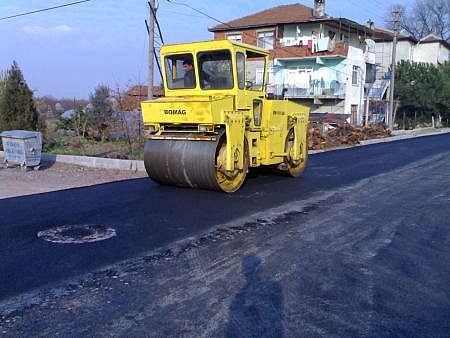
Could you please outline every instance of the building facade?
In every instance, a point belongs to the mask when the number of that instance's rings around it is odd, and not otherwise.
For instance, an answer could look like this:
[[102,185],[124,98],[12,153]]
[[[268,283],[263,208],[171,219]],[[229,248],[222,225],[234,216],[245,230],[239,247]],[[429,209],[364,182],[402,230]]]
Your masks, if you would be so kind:
[[[362,124],[364,120],[364,99],[367,88],[366,81],[374,81],[375,57],[374,44],[372,39],[373,31],[369,28],[347,19],[329,17],[325,12],[325,1],[315,0],[312,8],[297,4],[279,6],[222,24],[209,28],[215,39],[228,39],[254,45],[271,51],[271,60],[268,77],[268,93],[299,101],[310,106],[312,115],[316,114],[331,113],[338,114],[353,124]],[[259,81],[262,82],[263,70],[261,68]]]
[[[368,98],[369,104],[367,108],[368,113],[372,120],[384,120],[388,114],[389,89],[391,76],[390,72],[392,60],[393,40],[394,32],[388,29],[374,28],[374,34],[376,63],[376,80],[368,89]],[[413,62],[429,63],[438,66],[450,61],[450,44],[433,34],[430,34],[419,40],[407,35],[399,34],[397,41],[395,61],[397,63],[403,60]]]

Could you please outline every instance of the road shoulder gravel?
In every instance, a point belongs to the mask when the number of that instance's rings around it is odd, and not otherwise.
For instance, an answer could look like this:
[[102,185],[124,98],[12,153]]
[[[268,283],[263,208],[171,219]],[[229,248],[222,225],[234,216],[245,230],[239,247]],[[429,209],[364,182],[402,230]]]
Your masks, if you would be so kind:
[[[41,193],[78,187],[94,185],[121,180],[139,178],[147,176],[144,169],[143,161],[137,161],[106,159],[90,157],[61,155],[43,154],[43,161],[41,166],[38,171],[30,170],[24,170],[20,168],[6,168],[4,165],[0,167],[0,199]],[[394,132],[392,137],[381,139],[374,139],[363,141],[360,146],[384,142],[390,142],[410,138],[441,134],[444,133],[450,133],[450,128],[420,128],[413,130],[399,130]],[[350,147],[340,147],[336,148],[316,151],[310,151],[310,154],[341,149]],[[4,163],[3,152],[0,152],[0,163]],[[123,168],[132,168],[124,171]]]
[[[115,181],[145,177],[147,173],[140,171],[124,170],[97,168],[93,168],[77,165],[58,162],[43,162],[38,170],[19,168],[21,167],[7,167],[4,165],[0,166],[0,199],[28,195],[92,185],[106,183]],[[3,158],[0,157],[0,163],[4,163]]]

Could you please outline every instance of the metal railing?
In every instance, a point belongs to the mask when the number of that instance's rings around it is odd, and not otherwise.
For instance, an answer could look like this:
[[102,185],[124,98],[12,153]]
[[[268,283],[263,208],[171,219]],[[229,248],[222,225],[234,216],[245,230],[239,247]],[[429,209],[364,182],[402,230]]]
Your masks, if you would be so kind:
[[336,81],[324,81],[316,80],[310,82],[309,86],[300,83],[277,85],[268,85],[267,90],[268,93],[272,93],[278,97],[283,96],[289,98],[312,98],[316,97],[327,98],[343,98],[345,95],[346,86]]
[[382,99],[383,96],[386,91],[388,86],[389,86],[391,77],[391,73],[387,72],[384,77],[383,79],[377,80],[375,82],[369,91],[369,97],[374,98]]

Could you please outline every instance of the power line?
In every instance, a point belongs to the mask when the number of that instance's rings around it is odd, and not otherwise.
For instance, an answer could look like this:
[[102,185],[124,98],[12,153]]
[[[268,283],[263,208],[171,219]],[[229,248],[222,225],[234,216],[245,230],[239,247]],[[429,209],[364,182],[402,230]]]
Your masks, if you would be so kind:
[[13,15],[5,17],[1,17],[0,20],[4,20],[32,14],[42,12],[69,6],[76,5],[82,3],[92,1],[90,0],[80,0],[82,1],[78,1],[65,4],[57,6],[51,7],[46,8],[32,11],[18,14]]
[[234,27],[230,26],[223,22],[202,11],[193,7],[188,4],[184,3],[180,3],[176,1],[171,0],[167,0],[167,2],[177,5],[179,5],[187,7],[196,12],[213,20],[221,24],[228,26],[229,28],[233,28]]
[[172,15],[176,15],[189,17],[194,18],[204,18],[204,16],[202,15],[189,14],[175,11],[171,10],[159,9],[158,10],[159,13],[163,12],[168,13]]

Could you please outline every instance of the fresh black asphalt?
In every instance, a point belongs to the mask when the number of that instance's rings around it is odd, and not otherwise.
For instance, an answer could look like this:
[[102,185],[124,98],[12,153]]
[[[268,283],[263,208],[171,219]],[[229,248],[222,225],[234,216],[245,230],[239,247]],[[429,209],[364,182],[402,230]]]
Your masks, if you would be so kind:
[[[42,287],[57,285],[61,281],[141,254],[167,245],[175,241],[204,232],[213,227],[240,218],[295,200],[307,199],[312,193],[343,187],[382,173],[386,173],[427,157],[447,153],[450,145],[450,134],[445,134],[321,153],[310,156],[307,169],[300,178],[294,179],[260,173],[251,175],[241,190],[233,194],[160,186],[145,178],[105,184],[94,186],[0,200],[0,301]],[[76,224],[98,224],[116,229],[117,236],[107,240],[94,243],[71,245],[46,242],[36,236],[39,231],[59,226]]]

